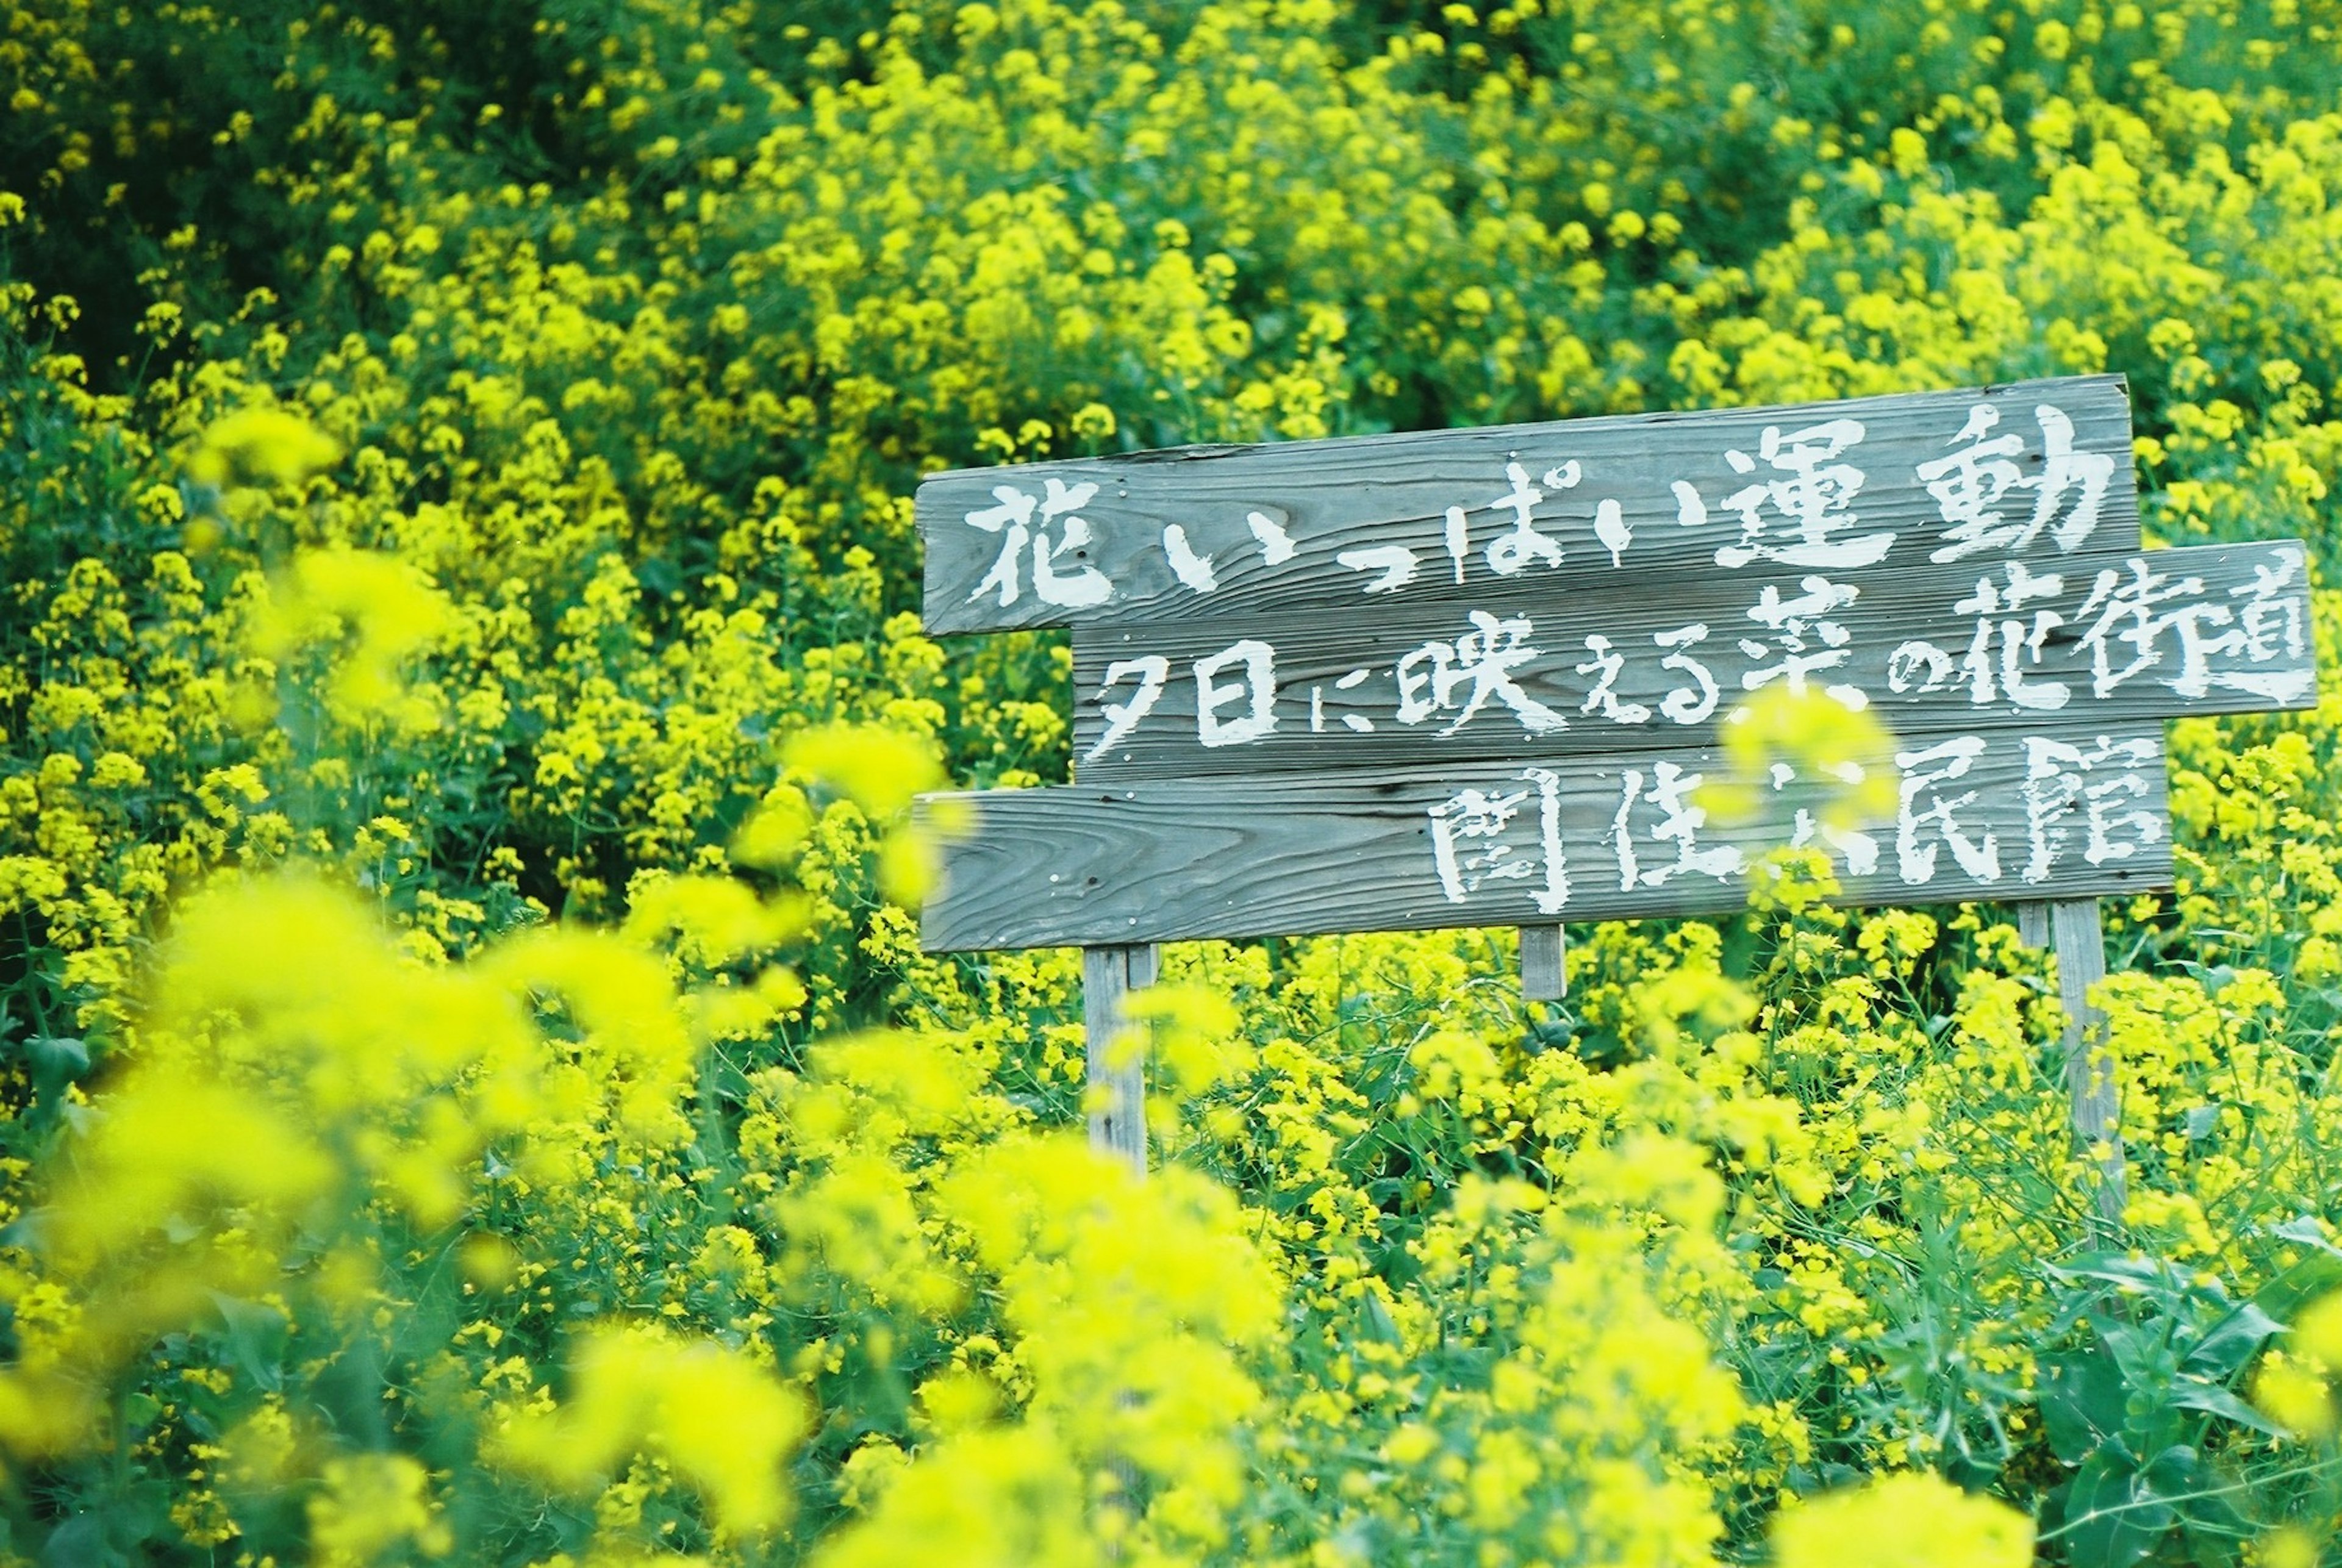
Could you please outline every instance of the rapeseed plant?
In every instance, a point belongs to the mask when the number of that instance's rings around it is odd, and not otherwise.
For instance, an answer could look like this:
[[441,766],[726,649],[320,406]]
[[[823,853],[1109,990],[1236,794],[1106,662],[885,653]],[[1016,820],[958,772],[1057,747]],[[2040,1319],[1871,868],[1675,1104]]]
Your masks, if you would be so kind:
[[[1151,1014],[1156,1180],[1136,1186],[1076,1142],[1086,1050],[1069,954],[925,955],[908,914],[929,863],[902,808],[936,781],[1011,788],[1066,775],[1067,648],[1042,634],[953,646],[920,634],[909,494],[924,470],[981,461],[1860,394],[2111,368],[2130,377],[2147,524],[2159,541],[2332,534],[2340,20],[2318,3],[1910,2],[1838,17],[1703,0],[1361,7],[1319,0],[556,5],[0,5],[0,1554],[29,1561],[1774,1563],[2315,1563],[2342,1507],[2331,1389],[2342,868],[2327,764],[2342,711],[2172,726],[2177,893],[2113,907],[2106,1014],[2131,1179],[2124,1243],[2279,1324],[2226,1382],[2147,1358],[2116,1367],[2108,1424],[2177,1410],[2197,1469],[2124,1469],[2061,1413],[2092,1406],[2107,1325],[2178,1320],[2077,1305],[2091,1167],[2066,1128],[2049,964],[1992,906],[1847,913],[1813,857],[1792,857],[1734,920],[1571,929],[1566,1001],[1524,1010],[1502,933],[1174,946]],[[1887,780],[1864,717],[1781,706],[1725,733],[1744,771],[1864,764],[1813,800],[1817,848]],[[2331,668],[2342,623],[2321,588],[2317,628]]]

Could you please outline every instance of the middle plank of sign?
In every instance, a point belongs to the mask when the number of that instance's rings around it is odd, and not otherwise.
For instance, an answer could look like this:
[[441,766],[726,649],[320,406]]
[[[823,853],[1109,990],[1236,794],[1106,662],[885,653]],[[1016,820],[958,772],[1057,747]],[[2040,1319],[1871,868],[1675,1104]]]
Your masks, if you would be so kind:
[[[2315,700],[2305,551],[2292,543],[2141,553],[2122,385],[2102,377],[1822,405],[1264,447],[1185,462],[1073,464],[999,477],[964,524],[1005,536],[983,572],[955,562],[948,513],[976,472],[932,480],[919,501],[930,539],[929,624],[1068,621],[1076,626],[1076,758],[1083,786],[1276,773],[1307,796],[1306,774],[1389,773],[1390,794],[1431,793],[1416,829],[1448,914],[1484,916],[1482,884],[1512,883],[1546,916],[1562,913],[1573,820],[1605,844],[1628,894],[1694,870],[1724,883],[1749,860],[1743,844],[1698,842],[1706,815],[1692,800],[1717,722],[1755,693],[1815,691],[1879,715],[1903,741],[1904,806],[1890,876],[1867,834],[1837,844],[1860,894],[1929,882],[1940,841],[1977,887],[1997,881],[2001,862],[1975,784],[2006,766],[2036,820],[2004,824],[2027,882],[2065,885],[2042,802],[2084,820],[2076,853],[2095,868],[2125,857],[2119,824],[2152,854],[2122,886],[2157,886],[2167,872],[2159,719],[2171,714],[2304,705]],[[1225,909],[1206,919],[1232,934],[1270,912]],[[1402,898],[1375,923],[1414,922],[1426,912]],[[1817,828],[1802,812],[1786,831],[1813,842]],[[1534,764],[1476,777],[1496,758]],[[1656,813],[1642,854],[1632,824]],[[1161,922],[1116,914],[1123,933]]]

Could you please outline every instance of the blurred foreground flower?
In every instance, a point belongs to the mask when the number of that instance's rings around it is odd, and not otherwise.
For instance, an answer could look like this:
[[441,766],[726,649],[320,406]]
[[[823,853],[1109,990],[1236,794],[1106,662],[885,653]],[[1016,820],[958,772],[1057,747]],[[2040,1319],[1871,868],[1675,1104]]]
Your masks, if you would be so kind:
[[1768,685],[1726,714],[1717,731],[1729,774],[1702,788],[1701,801],[1718,820],[1743,822],[1775,814],[1784,803],[1793,811],[1797,833],[1792,847],[1801,847],[1819,832],[1826,842],[1858,828],[1893,820],[1900,804],[1894,736],[1870,708],[1854,708],[1820,691]]
[[454,624],[453,605],[421,569],[385,554],[336,546],[302,551],[255,602],[247,641],[253,651],[280,666],[310,649],[324,649],[331,662],[324,688],[335,713],[350,720],[387,719],[404,733],[417,733],[435,727],[442,714],[438,693],[428,684],[411,684],[401,678],[401,664],[431,646]]
[[2007,1503],[1969,1494],[1931,1473],[1890,1474],[1856,1488],[1821,1496],[1784,1510],[1773,1529],[1776,1568],[2026,1568],[2034,1561],[2032,1522]]
[[334,464],[343,455],[341,444],[296,414],[280,409],[255,407],[227,415],[206,429],[186,471],[195,483],[217,489],[237,484],[295,483]]
[[591,1497],[636,1453],[655,1453],[705,1497],[717,1523],[737,1533],[759,1533],[785,1523],[793,1499],[784,1482],[783,1464],[811,1424],[805,1400],[743,1353],[715,1343],[681,1337],[654,1324],[611,1323],[589,1331],[570,1363],[572,1396],[557,1407],[545,1399],[509,1419],[497,1447],[503,1463]]
[[2262,1412],[2304,1440],[2331,1439],[2342,1426],[2342,1411],[2337,1411],[2335,1380],[2342,1371],[2342,1292],[2326,1296],[2304,1311],[2282,1347],[2271,1349],[2264,1357],[2252,1385],[2252,1399]]

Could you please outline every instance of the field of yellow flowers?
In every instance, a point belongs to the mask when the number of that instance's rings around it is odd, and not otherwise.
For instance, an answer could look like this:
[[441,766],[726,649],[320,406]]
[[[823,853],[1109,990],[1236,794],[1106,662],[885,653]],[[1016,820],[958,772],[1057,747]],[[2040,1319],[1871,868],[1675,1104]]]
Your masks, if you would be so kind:
[[[1794,882],[1735,920],[1574,928],[1566,1004],[1524,1006],[1506,933],[1179,945],[1155,1002],[1155,1176],[1136,1183],[1084,1147],[1077,954],[922,955],[911,914],[930,854],[903,826],[916,790],[1060,781],[1068,761],[1063,636],[924,637],[910,494],[932,468],[1090,452],[1817,398],[2111,369],[2129,376],[2150,538],[2342,537],[2342,6],[2334,0],[0,0],[0,1563],[78,1565],[1384,1563],[1945,1568],[2342,1563],[2342,695],[2315,714],[2172,726],[2178,890],[2109,909],[2107,1007],[2130,1187],[2119,1230],[2093,1229],[2095,1159],[2067,1134],[2055,976],[1995,905],[1845,914]],[[2342,599],[2319,592],[2325,668],[2342,667]]]

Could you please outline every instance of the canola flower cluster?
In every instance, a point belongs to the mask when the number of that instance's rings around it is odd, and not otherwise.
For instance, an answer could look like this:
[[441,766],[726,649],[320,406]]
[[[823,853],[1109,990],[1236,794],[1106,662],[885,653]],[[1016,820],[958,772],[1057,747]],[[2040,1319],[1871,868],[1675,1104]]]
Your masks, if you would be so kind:
[[[2328,554],[2342,384],[2342,14],[2325,0],[1899,0],[1858,12],[1749,0],[894,0],[0,2],[0,1561],[62,1563],[1417,1563],[1973,1567],[2332,1562],[2341,1519],[2342,794],[2330,778],[2342,711],[2171,726],[2177,890],[2110,908],[2107,1034],[2130,1184],[2119,1234],[2093,1230],[2097,1158],[2067,1133],[2055,978],[1997,907],[1842,912],[1824,867],[1788,862],[1741,919],[1574,928],[1566,1004],[1524,1009],[1504,933],[1175,945],[1149,1013],[1155,1176],[1138,1183],[1081,1145],[1085,1055],[1074,954],[923,955],[912,914],[932,854],[903,827],[915,792],[1063,778],[1068,651],[1042,634],[947,646],[921,635],[910,492],[931,467],[1099,451],[1837,396],[2111,369],[2130,377],[2141,496],[2158,543],[2297,535]],[[1752,747],[1822,744],[1787,709],[1741,730]],[[2342,654],[2342,604],[2318,590],[2324,667]]]

